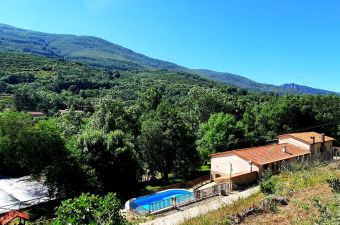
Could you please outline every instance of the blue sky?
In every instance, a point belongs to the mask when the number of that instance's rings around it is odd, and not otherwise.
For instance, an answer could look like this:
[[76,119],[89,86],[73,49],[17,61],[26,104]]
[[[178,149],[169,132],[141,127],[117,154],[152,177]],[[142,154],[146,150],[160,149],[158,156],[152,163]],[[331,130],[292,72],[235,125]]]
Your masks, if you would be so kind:
[[192,68],[203,68],[238,74],[260,82],[275,84],[288,83],[292,82],[340,92],[340,1],[335,0],[194,0],[0,0],[0,22],[24,28],[51,33],[62,33],[97,36],[152,57],[169,61]]

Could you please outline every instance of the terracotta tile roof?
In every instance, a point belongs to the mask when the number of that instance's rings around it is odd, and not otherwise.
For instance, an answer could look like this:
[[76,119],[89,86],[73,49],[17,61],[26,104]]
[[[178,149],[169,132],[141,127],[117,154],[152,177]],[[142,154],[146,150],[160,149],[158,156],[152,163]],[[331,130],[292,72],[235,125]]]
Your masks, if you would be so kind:
[[[293,133],[281,135],[280,134],[279,138],[285,138],[289,137],[293,138],[298,139],[308,144],[312,144],[313,143],[311,137],[314,137],[315,139],[315,143],[320,143],[322,142],[321,138],[321,134],[314,132],[304,132],[302,133]],[[335,139],[331,137],[327,136],[325,136],[325,141],[334,141]]]
[[16,218],[21,218],[25,220],[29,220],[29,218],[28,214],[22,212],[16,211],[11,211],[7,213],[2,217],[0,217],[0,225],[6,225],[10,223],[10,222]]
[[[260,165],[264,165],[279,161],[297,157],[298,156],[310,154],[310,152],[306,149],[301,148],[291,144],[274,144],[276,145],[271,145],[248,148],[230,151],[213,154],[209,156],[215,156],[229,154],[236,155],[246,160],[251,161],[255,164]],[[282,151],[284,146],[286,146],[286,152]]]

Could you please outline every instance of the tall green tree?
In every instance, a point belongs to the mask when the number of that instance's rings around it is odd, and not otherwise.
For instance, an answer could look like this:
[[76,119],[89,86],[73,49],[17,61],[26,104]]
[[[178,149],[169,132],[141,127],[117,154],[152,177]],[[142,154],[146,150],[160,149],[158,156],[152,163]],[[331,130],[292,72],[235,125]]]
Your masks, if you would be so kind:
[[158,106],[161,102],[163,96],[162,95],[162,90],[163,88],[155,86],[153,86],[149,88],[143,93],[139,96],[138,103],[144,112],[147,111],[156,110]]
[[93,128],[98,130],[100,129],[107,132],[117,130],[121,130],[127,132],[129,131],[129,127],[130,125],[127,121],[129,120],[128,115],[124,106],[124,104],[121,100],[117,100],[109,97],[104,97],[106,98],[101,99],[99,103],[93,116],[92,122],[91,122]]
[[26,152],[27,152],[32,132],[32,121],[29,115],[24,113],[10,112],[4,112],[0,114],[0,169],[7,173],[20,173],[28,170],[26,158],[21,155]]
[[199,159],[195,147],[194,137],[187,126],[179,115],[178,111],[172,106],[165,102],[164,102],[159,105],[156,111],[152,111],[143,118],[141,133],[139,137],[139,142],[145,164],[151,173],[156,172],[160,172],[164,178],[168,178],[169,172],[174,172],[179,176],[186,176],[196,169],[199,163]]
[[227,112],[231,113],[231,112],[235,111],[235,104],[229,99],[230,95],[223,93],[220,89],[214,88],[210,88],[194,87],[188,92],[187,96],[182,97],[180,102],[178,103],[181,107],[183,116],[190,125],[192,130],[196,132],[199,128],[199,124],[207,121],[211,114],[221,112]]
[[197,141],[198,149],[200,154],[203,159],[208,160],[208,155],[216,152],[234,149],[237,146],[238,140],[242,135],[242,123],[236,121],[235,117],[233,115],[221,113],[212,114],[207,122],[201,124],[199,132],[199,137]]
[[81,161],[90,167],[95,174],[102,188],[102,191],[114,191],[121,195],[127,194],[135,189],[138,178],[138,173],[139,165],[137,156],[133,145],[130,141],[130,137],[122,131],[118,130],[107,133],[103,131],[93,130],[86,130],[79,138],[78,143],[78,147],[81,151],[80,156]]

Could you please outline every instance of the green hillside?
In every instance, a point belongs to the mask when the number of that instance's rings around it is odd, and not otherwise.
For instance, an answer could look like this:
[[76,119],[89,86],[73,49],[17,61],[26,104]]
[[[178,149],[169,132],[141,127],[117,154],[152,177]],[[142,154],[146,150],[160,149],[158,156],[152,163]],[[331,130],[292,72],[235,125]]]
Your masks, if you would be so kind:
[[[295,90],[290,89],[268,84],[259,83],[242,76],[229,73],[218,72],[214,71],[201,69],[196,69],[198,70],[191,70],[192,72],[201,76],[208,79],[218,81],[229,84],[231,84],[238,87],[254,90],[268,92],[273,92],[281,94],[286,94],[290,93],[292,94],[296,93]],[[303,92],[301,93],[300,91],[300,94],[304,94]]]
[[[304,167],[300,165],[301,169],[297,166],[272,177],[271,180],[275,189],[275,195],[288,199],[288,205],[273,204],[266,210],[261,213],[254,213],[253,215],[245,216],[243,221],[238,224],[327,224],[331,225],[339,224],[340,201],[339,194],[339,188],[327,181],[340,179],[340,172],[339,161],[333,163],[308,166]],[[267,196],[260,192],[258,192],[249,197],[239,199],[231,204],[221,208],[185,222],[183,225],[197,225],[224,224],[228,225],[235,224],[230,218],[230,216],[244,213],[245,211],[261,205],[265,199],[270,199],[271,195]]]
[[130,50],[96,37],[82,36],[68,35],[50,34],[26,30],[2,24],[0,24],[0,51],[8,51],[34,54],[73,60],[87,63],[92,66],[96,66],[105,67],[111,69],[127,70],[136,69],[183,69],[175,64],[150,58],[141,54],[136,53]]
[[93,67],[125,71],[150,69],[153,70],[158,70],[179,71],[193,73],[197,74],[205,78],[252,90],[269,92],[284,93],[294,93],[294,90],[282,88],[277,86],[258,83],[241,76],[228,73],[223,73],[207,70],[195,70],[187,68],[168,62],[148,57],[130,50],[121,46],[117,45],[96,37],[68,35],[50,34],[26,30],[2,24],[0,24],[0,51],[26,53],[82,62]]
[[183,72],[156,71],[154,70],[132,71],[123,71],[96,69],[77,62],[68,61],[26,54],[12,53],[0,53],[0,93],[5,94],[13,94],[21,99],[22,103],[17,103],[25,109],[40,109],[44,111],[74,106],[95,104],[96,100],[108,94],[127,101],[132,101],[136,100],[139,94],[152,86],[164,87],[164,94],[172,98],[176,98],[188,92],[191,88],[195,86],[224,88],[229,90],[240,91],[239,89],[227,86],[221,83],[207,80],[195,75]]

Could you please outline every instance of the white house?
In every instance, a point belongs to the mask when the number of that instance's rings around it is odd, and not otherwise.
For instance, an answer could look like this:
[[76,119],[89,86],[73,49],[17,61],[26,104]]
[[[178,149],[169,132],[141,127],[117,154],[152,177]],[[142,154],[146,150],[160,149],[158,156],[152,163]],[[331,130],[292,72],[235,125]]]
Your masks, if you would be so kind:
[[212,154],[210,155],[211,159],[211,179],[213,180],[217,178],[230,178],[244,174],[248,174],[255,171],[259,173],[267,169],[270,169],[274,172],[279,172],[283,166],[287,166],[289,163],[297,161],[304,162],[312,160],[330,160],[333,156],[333,150],[332,143],[334,139],[323,134],[319,134],[314,132],[307,132],[303,133],[296,133],[281,135],[279,137],[279,143],[271,145],[240,149]]
[[279,144],[288,143],[307,149],[311,152],[312,159],[315,160],[331,160],[333,156],[333,142],[335,139],[331,137],[326,136],[325,134],[321,134],[314,132],[306,132],[302,133],[294,133],[282,135],[279,136]]

